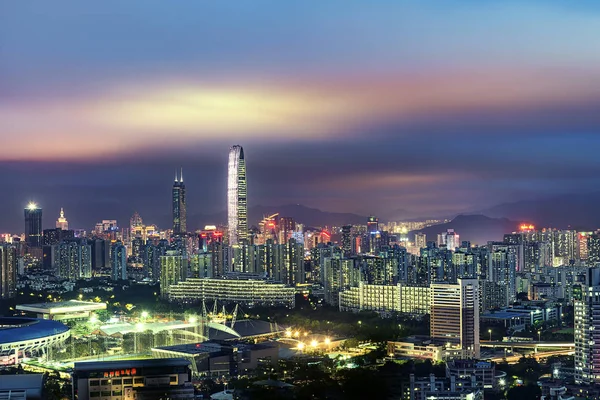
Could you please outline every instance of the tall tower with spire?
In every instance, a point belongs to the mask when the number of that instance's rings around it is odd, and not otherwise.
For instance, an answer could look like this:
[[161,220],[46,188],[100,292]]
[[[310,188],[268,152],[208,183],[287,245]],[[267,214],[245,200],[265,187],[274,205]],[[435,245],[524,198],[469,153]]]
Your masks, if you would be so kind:
[[246,166],[243,148],[239,145],[235,145],[230,148],[228,164],[228,188],[227,196],[229,244],[234,245],[240,244],[248,239],[247,200]]
[[178,177],[177,170],[175,174],[175,179],[172,190],[172,205],[173,227],[173,234],[178,235],[187,233],[187,223],[186,200],[186,189],[183,180],[182,168]]
[[68,222],[65,216],[63,208],[61,208],[60,211],[59,217],[56,222],[56,228],[58,228],[64,230],[68,230]]

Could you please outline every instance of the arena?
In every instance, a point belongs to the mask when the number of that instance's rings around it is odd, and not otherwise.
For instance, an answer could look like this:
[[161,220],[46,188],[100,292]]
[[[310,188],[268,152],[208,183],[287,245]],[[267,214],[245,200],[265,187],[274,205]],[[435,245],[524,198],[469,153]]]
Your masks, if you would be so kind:
[[12,317],[0,317],[0,365],[18,364],[19,360],[25,357],[38,357],[45,354],[50,346],[58,346],[64,343],[66,339],[70,336],[69,328],[62,323],[54,321],[34,318]]

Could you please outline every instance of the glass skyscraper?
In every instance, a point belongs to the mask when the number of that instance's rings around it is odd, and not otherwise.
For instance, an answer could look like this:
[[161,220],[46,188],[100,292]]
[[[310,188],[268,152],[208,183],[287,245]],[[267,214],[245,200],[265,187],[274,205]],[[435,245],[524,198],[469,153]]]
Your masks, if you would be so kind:
[[228,221],[229,245],[236,245],[247,240],[248,236],[247,205],[247,194],[246,167],[243,149],[240,145],[235,145],[230,148],[228,166]]
[[38,248],[42,248],[42,241],[43,237],[42,232],[42,209],[37,206],[37,204],[32,202],[24,209],[25,225],[25,240],[28,246]]
[[173,227],[173,233],[176,235],[185,234],[187,231],[187,223],[186,200],[186,189],[183,180],[182,170],[180,176],[175,175],[175,181],[172,190],[172,205]]

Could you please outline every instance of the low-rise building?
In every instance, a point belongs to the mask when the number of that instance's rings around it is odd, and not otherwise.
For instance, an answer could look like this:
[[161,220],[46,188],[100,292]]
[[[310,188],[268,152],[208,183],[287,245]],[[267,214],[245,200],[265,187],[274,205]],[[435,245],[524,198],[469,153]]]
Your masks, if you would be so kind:
[[452,359],[459,359],[469,357],[468,351],[462,349],[458,346],[451,343],[442,344],[440,343],[435,343],[428,337],[413,336],[405,338],[400,341],[387,341],[388,356],[397,359],[428,359],[434,361],[440,361]]
[[477,388],[477,383],[474,376],[469,379],[457,379],[453,376],[450,377],[438,378],[433,374],[428,377],[416,377],[411,373],[409,391],[404,398],[411,400],[436,400],[440,399],[449,400],[484,400],[483,390]]
[[279,348],[276,343],[268,342],[257,344],[251,344],[239,342],[208,341],[208,342],[152,348],[152,353],[154,358],[184,358],[190,361],[193,377],[234,377],[247,374],[260,367],[266,367],[271,368],[277,365]]
[[103,400],[107,399],[116,400],[169,398],[181,400],[194,400],[194,388],[191,382],[191,376],[190,361],[180,358],[163,359],[87,362],[76,362],[72,373],[73,398],[80,400]]
[[91,302],[85,301],[72,300],[68,301],[31,304],[23,304],[15,306],[17,310],[35,314],[37,318],[61,321],[81,319],[88,319],[94,311],[106,310],[106,303],[98,302]]

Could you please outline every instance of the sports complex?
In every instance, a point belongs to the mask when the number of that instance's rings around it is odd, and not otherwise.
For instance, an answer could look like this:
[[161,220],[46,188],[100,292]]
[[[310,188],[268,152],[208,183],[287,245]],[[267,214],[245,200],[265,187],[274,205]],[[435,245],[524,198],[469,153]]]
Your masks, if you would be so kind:
[[28,357],[38,357],[46,354],[50,346],[55,346],[63,344],[70,335],[69,328],[60,322],[49,320],[35,318],[15,317],[0,317],[0,364],[14,364],[18,363],[19,358]]

